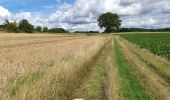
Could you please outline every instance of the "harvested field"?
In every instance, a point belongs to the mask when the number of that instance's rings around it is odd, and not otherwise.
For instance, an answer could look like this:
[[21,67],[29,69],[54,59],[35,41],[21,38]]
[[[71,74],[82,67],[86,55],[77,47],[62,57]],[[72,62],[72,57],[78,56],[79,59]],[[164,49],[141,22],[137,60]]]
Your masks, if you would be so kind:
[[142,49],[138,46],[117,35],[98,35],[94,36],[68,35],[61,35],[35,34],[0,34],[0,100],[77,100],[146,100],[170,100],[170,85],[169,81],[170,73],[170,62],[165,58],[159,56],[152,53],[148,50]]

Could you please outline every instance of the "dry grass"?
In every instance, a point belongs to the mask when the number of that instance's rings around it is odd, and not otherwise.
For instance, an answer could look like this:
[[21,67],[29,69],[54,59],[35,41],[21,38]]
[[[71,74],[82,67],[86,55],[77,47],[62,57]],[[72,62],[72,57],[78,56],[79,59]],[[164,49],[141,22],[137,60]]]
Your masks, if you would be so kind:
[[113,38],[110,44],[108,50],[109,48],[108,58],[107,56],[106,63],[106,79],[105,83],[106,81],[105,85],[106,87],[105,92],[107,99],[108,100],[123,100],[122,95],[122,93],[120,89],[120,85],[119,80],[120,80],[118,74],[118,70],[116,66],[116,64],[114,58],[115,58],[114,53],[114,43],[115,45]]
[[99,55],[98,53],[98,56],[94,62],[91,66],[91,70],[90,72],[79,88],[76,90],[73,97],[76,98],[81,98],[85,100],[122,100],[121,94],[118,77],[117,72],[117,68],[114,66],[116,66],[114,62],[114,44],[113,37],[110,37],[110,41],[105,47]]
[[41,36],[35,35],[27,35],[29,36],[25,35],[26,36],[22,35],[18,34],[20,35],[13,35],[15,36],[11,35],[13,36],[4,35],[0,36],[0,48],[6,48],[19,46],[23,46],[36,44],[40,44],[54,42],[60,41],[58,42],[74,39],[87,38],[87,36],[68,36],[52,35],[39,35]]
[[146,64],[139,59],[138,56],[131,52],[127,47],[128,46],[132,51],[136,50],[134,46],[130,43],[127,42],[122,39],[121,40],[117,38],[117,42],[118,40],[120,44],[123,48],[124,54],[128,61],[131,63],[138,74],[142,83],[148,91],[148,95],[149,93],[151,97],[153,100],[169,100],[170,98],[170,93],[169,86],[165,86],[167,85],[166,81],[161,78],[153,71],[148,68],[147,64]]
[[[90,61],[104,45],[108,41],[104,37],[100,37],[96,36],[92,37],[65,37],[61,36],[57,37],[48,37],[42,35],[43,38],[38,37],[39,35],[34,36],[39,38],[32,39],[37,41],[41,40],[43,43],[39,44],[35,44],[19,46],[15,46],[11,48],[4,48],[0,49],[0,87],[0,96],[3,96],[4,99],[15,99],[19,100],[30,99],[34,100],[43,99],[55,98],[59,98],[68,97],[65,94],[66,90],[68,90],[68,95],[71,91],[67,89],[74,88],[74,84],[77,83],[79,72],[81,72],[83,68],[83,65]],[[7,91],[9,87],[18,86],[19,83],[19,87],[15,94],[11,97]],[[15,38],[10,42],[21,41],[29,42],[32,41],[30,38],[35,35],[28,35],[29,38],[24,40],[21,38]],[[11,35],[6,34],[6,35],[1,34],[2,37],[9,36],[8,38],[13,37],[27,37],[27,35]],[[37,75],[31,73],[41,73],[41,72],[45,73],[41,79],[37,79]],[[47,42],[48,39],[50,41],[54,39],[58,41]],[[30,82],[31,84],[26,84]],[[32,83],[31,83],[33,81],[33,85]]]

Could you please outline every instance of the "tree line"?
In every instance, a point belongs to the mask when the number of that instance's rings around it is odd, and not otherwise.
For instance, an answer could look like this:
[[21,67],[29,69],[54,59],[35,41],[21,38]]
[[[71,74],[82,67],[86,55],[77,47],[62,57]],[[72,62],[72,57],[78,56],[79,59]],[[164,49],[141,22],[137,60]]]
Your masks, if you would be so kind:
[[[165,32],[170,31],[170,28],[156,29],[152,29],[136,28],[121,28],[121,23],[122,21],[120,20],[120,16],[114,13],[108,12],[106,13],[104,13],[99,16],[97,20],[98,22],[98,26],[102,29],[104,29],[104,32],[102,33],[106,33],[123,32]],[[66,29],[60,28],[54,28],[48,29],[48,27],[35,26],[31,24],[25,19],[22,20],[18,22],[20,23],[15,22],[17,21],[11,22],[8,21],[10,20],[5,20],[3,24],[4,25],[0,25],[0,31],[10,32],[21,33],[19,32],[30,33],[39,32],[39,33],[43,32],[52,33],[69,33],[69,31],[64,30]],[[75,33],[100,33],[97,31],[74,31],[76,32],[72,32]]]
[[152,29],[138,28],[122,28],[118,31],[121,32],[170,32],[170,28],[164,28],[156,29]]
[[21,32],[26,33],[32,33],[36,32],[43,33],[41,32],[54,33],[68,33],[68,31],[64,30],[66,29],[60,28],[53,28],[49,29],[48,27],[35,26],[28,22],[28,20],[24,19],[20,20],[18,24],[16,21],[11,22],[7,19],[6,19],[3,24],[4,25],[0,25],[0,31],[3,31],[11,33],[23,33]]

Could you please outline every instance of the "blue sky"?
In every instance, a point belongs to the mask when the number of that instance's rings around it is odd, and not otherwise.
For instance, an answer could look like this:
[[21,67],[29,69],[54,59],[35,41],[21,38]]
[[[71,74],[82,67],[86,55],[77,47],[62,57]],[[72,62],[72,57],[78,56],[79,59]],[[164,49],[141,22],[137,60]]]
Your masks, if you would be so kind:
[[2,0],[1,2],[0,0],[0,5],[1,5],[6,8],[13,13],[24,12],[22,11],[29,12],[38,12],[51,13],[56,10],[59,5],[65,2],[70,4],[74,3],[74,0]]
[[107,12],[117,13],[120,17],[122,21],[122,27],[148,28],[163,28],[170,27],[170,0],[0,0],[0,24],[2,24],[4,19],[8,19],[11,21],[19,21],[22,19],[26,19],[32,24],[36,26],[46,26],[50,28],[57,27],[65,28],[66,29],[70,31],[76,31],[74,30],[83,31],[94,30],[94,31],[98,30],[101,31],[103,30],[99,28],[97,24],[97,19],[100,14]]

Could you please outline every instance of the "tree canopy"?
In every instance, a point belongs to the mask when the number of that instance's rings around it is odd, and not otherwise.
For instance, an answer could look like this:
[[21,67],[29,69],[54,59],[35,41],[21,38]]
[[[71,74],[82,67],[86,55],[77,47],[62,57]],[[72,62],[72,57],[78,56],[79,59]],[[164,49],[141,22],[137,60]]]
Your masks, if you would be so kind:
[[24,19],[20,21],[19,24],[19,29],[23,32],[29,33],[33,33],[34,31],[34,26],[29,23],[26,19]]
[[112,12],[106,12],[108,13],[101,14],[98,19],[98,24],[100,28],[105,28],[105,32],[108,33],[112,32],[116,32],[120,29],[121,23],[120,17],[116,14],[110,13]]
[[42,32],[42,27],[40,26],[38,26],[35,28],[36,32]]
[[17,26],[17,25],[16,21],[12,22],[8,22],[10,21],[7,19],[6,19],[3,26],[5,31],[9,32],[13,32],[18,33],[20,32],[20,30]]

